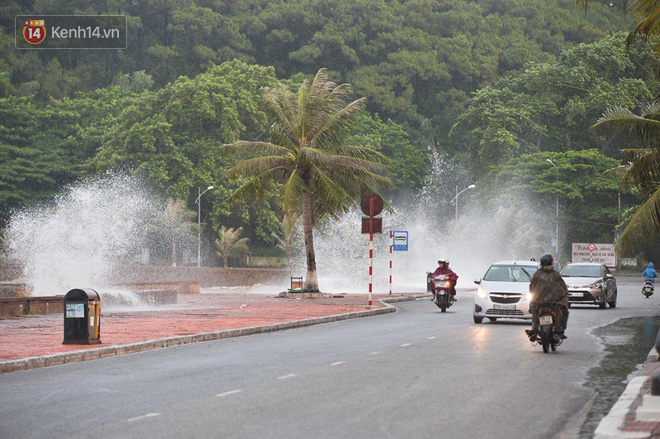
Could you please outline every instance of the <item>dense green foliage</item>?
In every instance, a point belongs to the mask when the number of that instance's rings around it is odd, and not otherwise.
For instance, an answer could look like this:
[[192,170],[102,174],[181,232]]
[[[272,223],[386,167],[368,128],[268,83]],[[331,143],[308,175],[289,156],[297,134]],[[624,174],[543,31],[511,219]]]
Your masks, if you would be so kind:
[[[588,129],[606,108],[617,104],[631,109],[658,94],[657,61],[645,44],[626,51],[623,40],[631,25],[621,10],[604,2],[590,2],[586,14],[571,0],[417,0],[401,2],[387,0],[325,1],[243,0],[98,1],[8,0],[0,17],[0,229],[12,210],[47,199],[77,178],[121,168],[148,178],[157,189],[171,197],[184,200],[193,209],[198,187],[216,186],[205,194],[201,206],[207,236],[220,226],[241,227],[253,246],[276,244],[282,216],[273,191],[262,194],[258,201],[229,206],[225,201],[244,181],[228,182],[224,170],[237,160],[219,147],[237,140],[268,140],[268,122],[260,98],[260,88],[284,83],[294,88],[322,67],[328,67],[331,81],[352,83],[356,98],[366,97],[366,110],[357,117],[349,141],[381,153],[392,161],[389,176],[399,190],[390,194],[393,199],[428,184],[431,156],[438,153],[456,168],[455,176],[439,185],[453,190],[455,184],[478,182],[478,190],[526,154],[568,154],[598,148],[600,156],[620,159],[621,144]],[[129,22],[129,42],[126,50],[18,50],[14,48],[14,15],[29,14],[126,14]],[[592,221],[607,224],[593,229],[575,229],[577,233],[606,233],[612,220],[611,211],[596,213],[600,201],[590,197],[572,199],[575,208],[594,211]],[[578,191],[583,187],[569,179],[564,183]],[[599,187],[598,196],[610,196],[609,188]],[[592,163],[596,157],[580,158]]]
[[620,157],[618,150],[621,146],[586,128],[593,124],[608,106],[614,105],[634,108],[638,102],[651,99],[660,90],[654,75],[659,65],[648,45],[626,52],[624,42],[626,33],[620,33],[588,45],[581,45],[563,52],[557,63],[531,63],[522,71],[507,75],[494,85],[479,90],[464,113],[459,116],[452,134],[469,146],[464,153],[468,154],[475,170],[496,166],[518,155],[538,151],[554,151],[577,150],[598,147],[603,154]]
[[[34,93],[42,100],[109,85],[117,75],[143,70],[154,79],[156,87],[162,87],[182,75],[192,77],[211,67],[236,58],[253,63],[273,66],[278,77],[285,78],[301,72],[312,74],[326,65],[337,75],[332,80],[353,83],[358,95],[369,97],[368,108],[411,129],[416,139],[442,138],[451,126],[456,112],[464,108],[472,92],[492,83],[504,73],[520,69],[529,61],[545,62],[554,60],[563,49],[579,43],[589,43],[625,27],[625,17],[616,9],[594,2],[585,15],[569,0],[550,2],[543,0],[417,0],[404,2],[380,0],[335,1],[305,0],[295,2],[259,0],[228,1],[186,0],[133,2],[125,0],[107,2],[36,1],[31,4],[11,0],[0,23],[5,30],[0,45],[1,70],[9,72],[11,88],[23,94]],[[130,41],[125,51],[16,51],[13,47],[13,15],[34,13],[46,14],[124,14],[128,16]]]
[[[483,193],[488,195],[485,199],[495,207],[502,205],[521,209],[528,208],[537,224],[553,224],[551,236],[554,236],[556,216],[556,202],[559,206],[559,235],[562,251],[560,260],[566,260],[570,255],[570,242],[612,242],[614,230],[621,216],[617,203],[622,191],[617,176],[607,172],[618,165],[619,161],[605,156],[594,148],[560,153],[546,152],[525,154],[509,160],[482,181]],[[630,196],[623,193],[624,200]]]

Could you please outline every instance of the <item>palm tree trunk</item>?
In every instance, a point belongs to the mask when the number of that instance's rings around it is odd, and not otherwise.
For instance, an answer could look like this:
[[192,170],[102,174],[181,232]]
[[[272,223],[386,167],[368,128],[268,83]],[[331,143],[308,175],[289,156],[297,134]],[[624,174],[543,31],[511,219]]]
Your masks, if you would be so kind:
[[302,200],[303,229],[306,253],[306,259],[307,271],[304,284],[304,290],[308,292],[319,292],[315,255],[313,240],[312,219],[312,204],[310,191],[307,189],[303,191]]
[[172,245],[172,267],[176,267],[176,238],[173,238]]

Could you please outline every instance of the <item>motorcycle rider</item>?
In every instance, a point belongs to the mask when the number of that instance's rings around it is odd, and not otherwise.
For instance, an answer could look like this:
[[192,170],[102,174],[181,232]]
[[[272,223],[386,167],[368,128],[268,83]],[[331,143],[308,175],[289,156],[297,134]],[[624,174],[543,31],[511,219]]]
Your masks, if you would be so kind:
[[657,273],[652,262],[649,262],[647,268],[644,270],[643,275],[646,281],[647,280],[651,280],[654,284],[654,278],[657,277]]
[[455,287],[458,275],[449,268],[449,260],[445,259],[440,259],[442,260],[438,260],[438,268],[432,273],[431,277],[431,281],[433,284],[433,278],[436,276],[444,275],[448,277],[448,279],[452,281],[452,289],[450,293],[453,301],[457,301],[456,297],[456,292]]
[[530,306],[530,311],[532,314],[532,330],[525,330],[531,341],[535,341],[537,334],[534,332],[537,326],[538,320],[538,303],[547,302],[560,304],[561,322],[561,329],[557,332],[561,339],[566,339],[564,332],[567,326],[568,314],[568,289],[566,284],[562,277],[554,268],[554,257],[550,254],[544,254],[540,260],[540,269],[535,272],[530,283],[529,289],[533,296]]

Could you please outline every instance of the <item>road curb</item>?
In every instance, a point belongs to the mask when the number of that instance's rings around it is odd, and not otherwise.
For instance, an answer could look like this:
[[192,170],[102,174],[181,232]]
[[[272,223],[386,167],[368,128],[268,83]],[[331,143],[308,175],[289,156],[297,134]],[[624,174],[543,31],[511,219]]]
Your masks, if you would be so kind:
[[594,433],[594,439],[627,438],[644,438],[649,437],[649,432],[625,432],[620,428],[624,426],[625,418],[634,402],[640,393],[641,388],[649,377],[647,376],[637,376],[630,381],[622,394],[606,416],[599,423]]
[[[604,439],[625,438],[629,439],[638,438],[647,438],[651,436],[651,429],[647,431],[624,431],[626,424],[626,419],[636,401],[642,392],[642,388],[651,377],[644,375],[638,375],[630,381],[621,395],[605,417],[600,422],[594,432],[594,439]],[[654,346],[647,356],[645,364],[658,361],[658,352]]]
[[328,316],[309,318],[295,321],[209,332],[180,336],[169,337],[160,339],[121,345],[115,345],[84,350],[40,356],[0,362],[0,373],[6,373],[96,359],[157,349],[193,343],[203,342],[290,329],[298,328],[356,318],[366,317],[396,312],[396,307],[389,304],[399,302],[415,300],[419,297],[426,297],[426,295],[416,296],[395,297],[378,300],[385,307],[375,309],[351,312]]

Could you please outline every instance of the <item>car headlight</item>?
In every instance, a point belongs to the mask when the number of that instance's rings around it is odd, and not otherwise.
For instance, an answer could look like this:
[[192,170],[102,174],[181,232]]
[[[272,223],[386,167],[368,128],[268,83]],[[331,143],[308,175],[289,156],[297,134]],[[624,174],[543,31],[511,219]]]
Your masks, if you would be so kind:
[[484,299],[487,297],[487,293],[486,292],[483,288],[482,286],[479,286],[477,290],[477,294],[480,298]]
[[589,285],[589,288],[594,289],[602,289],[603,285],[602,283],[598,282],[596,283],[592,283],[594,284]]
[[526,296],[525,296],[527,301],[531,301],[533,298],[534,297],[532,293],[531,292],[527,292]]

